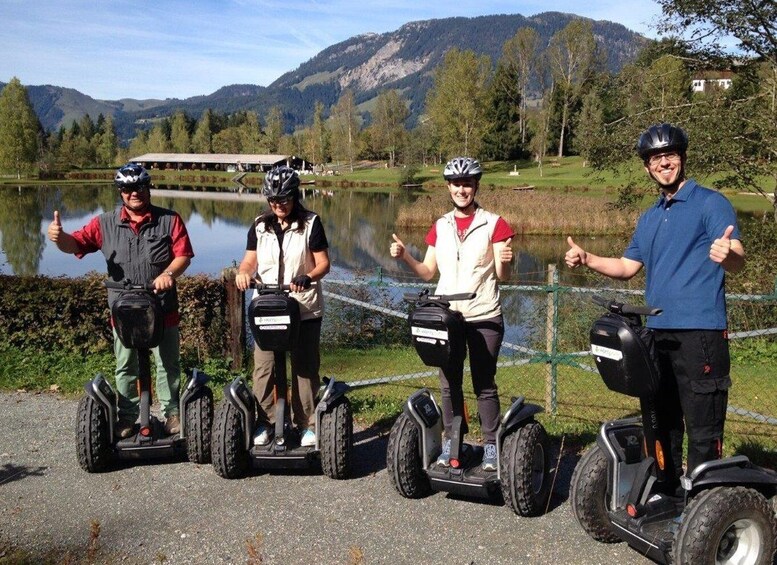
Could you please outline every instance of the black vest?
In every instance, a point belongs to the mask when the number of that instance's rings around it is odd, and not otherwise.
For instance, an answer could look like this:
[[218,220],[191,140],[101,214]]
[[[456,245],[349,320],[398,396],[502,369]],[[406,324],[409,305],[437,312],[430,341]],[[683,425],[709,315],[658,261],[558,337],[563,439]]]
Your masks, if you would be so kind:
[[[121,282],[128,279],[134,284],[142,284],[153,282],[173,260],[172,229],[175,212],[151,205],[150,207],[151,219],[140,227],[138,235],[134,232],[129,223],[121,221],[121,208],[103,214],[99,217],[102,240],[102,251],[107,261],[108,277],[114,281]],[[177,290],[175,286],[170,290],[160,294],[164,313],[176,312],[178,308]],[[108,289],[108,302],[111,307],[121,291]]]

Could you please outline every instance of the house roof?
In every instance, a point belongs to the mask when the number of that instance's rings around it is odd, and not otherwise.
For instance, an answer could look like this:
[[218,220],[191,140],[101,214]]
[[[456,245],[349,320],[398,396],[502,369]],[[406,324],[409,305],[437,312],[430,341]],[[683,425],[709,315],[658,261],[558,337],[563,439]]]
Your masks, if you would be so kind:
[[158,162],[222,164],[233,165],[239,163],[251,165],[262,165],[269,166],[284,162],[295,157],[289,155],[267,154],[204,154],[182,153],[148,153],[131,158],[129,162]]

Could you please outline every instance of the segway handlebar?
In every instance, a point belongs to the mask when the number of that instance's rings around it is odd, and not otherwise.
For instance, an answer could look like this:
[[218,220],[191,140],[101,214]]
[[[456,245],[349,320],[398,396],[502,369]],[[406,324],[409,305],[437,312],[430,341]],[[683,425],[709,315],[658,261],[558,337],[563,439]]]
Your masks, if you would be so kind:
[[[260,292],[291,292],[291,285],[287,284],[275,284],[263,283],[255,279],[249,284],[249,288],[253,288]],[[311,282],[311,287],[317,286],[317,282]]]
[[626,315],[630,314],[650,316],[656,316],[661,314],[663,310],[659,308],[654,308],[650,306],[640,306],[627,304],[608,299],[600,295],[593,295],[592,301],[613,313]]
[[154,291],[155,289],[153,282],[149,282],[140,284],[133,284],[130,280],[126,279],[122,281],[105,280],[104,285],[107,289],[122,290],[139,290]]
[[448,303],[453,301],[470,300],[476,297],[476,293],[472,292],[466,293],[446,294],[436,295],[431,294],[426,289],[418,293],[405,293],[403,296],[404,300],[411,302],[427,301],[438,302],[444,302]]

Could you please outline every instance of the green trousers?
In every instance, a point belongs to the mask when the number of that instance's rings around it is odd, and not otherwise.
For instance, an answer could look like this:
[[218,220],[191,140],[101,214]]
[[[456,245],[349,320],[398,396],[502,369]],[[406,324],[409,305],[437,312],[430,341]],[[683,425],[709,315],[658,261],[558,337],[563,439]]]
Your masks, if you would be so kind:
[[[163,340],[160,345],[152,350],[153,355],[156,365],[156,398],[159,402],[164,416],[178,415],[179,411],[180,365],[180,335],[178,326],[165,328]],[[138,357],[136,351],[125,347],[118,338],[115,328],[113,332],[116,363],[115,377],[118,396],[119,420],[123,422],[135,422],[139,415],[139,396],[137,388],[138,370]]]

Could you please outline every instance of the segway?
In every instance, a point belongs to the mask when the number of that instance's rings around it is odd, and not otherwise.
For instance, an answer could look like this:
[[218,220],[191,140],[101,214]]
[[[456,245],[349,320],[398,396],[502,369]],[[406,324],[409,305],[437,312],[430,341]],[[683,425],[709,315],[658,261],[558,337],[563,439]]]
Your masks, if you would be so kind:
[[[438,465],[437,461],[442,445],[442,412],[430,391],[424,388],[411,395],[391,430],[387,450],[387,470],[390,481],[399,494],[407,498],[421,498],[435,491],[449,492],[460,496],[489,499],[498,497],[500,491],[505,502],[517,515],[533,517],[544,512],[551,492],[550,475],[550,444],[544,427],[533,418],[543,408],[526,402],[523,397],[515,398],[499,424],[496,440],[498,467],[496,472],[481,469],[484,447],[463,443],[463,419],[458,416],[453,420],[449,466]],[[425,290],[419,294],[406,294],[405,299],[416,304],[409,318],[413,345],[424,363],[429,366],[444,367],[449,363],[462,363],[466,355],[464,320],[461,314],[450,309],[450,301],[473,299],[475,294],[431,295]]]
[[336,382],[334,378],[324,378],[315,411],[316,427],[316,443],[312,446],[300,446],[300,432],[292,428],[287,403],[287,352],[295,348],[298,340],[300,320],[299,303],[289,295],[289,285],[270,285],[254,283],[257,294],[248,307],[249,325],[254,339],[262,350],[274,352],[275,420],[274,439],[267,445],[254,444],[253,434],[256,426],[258,403],[244,379],[240,376],[224,388],[224,398],[217,407],[211,460],[218,475],[230,479],[242,478],[250,469],[309,469],[319,462],[325,475],[334,479],[344,479],[349,476],[352,444],[352,408],[346,394],[349,388],[345,383]]
[[609,311],[594,323],[590,331],[591,350],[601,377],[610,390],[639,398],[642,417],[605,422],[601,427],[595,444],[584,453],[573,474],[570,490],[572,510],[580,525],[594,539],[608,543],[623,541],[650,558],[661,563],[704,564],[739,564],[772,565],[777,529],[777,472],[754,465],[743,454],[702,463],[681,477],[681,494],[661,487],[665,472],[662,446],[656,435],[656,393],[660,374],[652,354],[652,333],[641,325],[641,317],[659,315],[662,310],[629,305],[596,297],[594,301]]
[[110,311],[118,337],[124,346],[137,351],[139,375],[137,383],[140,401],[140,424],[134,426],[130,438],[115,439],[114,431],[118,423],[117,394],[101,373],[85,385],[85,393],[78,405],[76,425],[77,455],[80,466],[87,472],[99,472],[107,470],[115,461],[179,457],[185,453],[189,461],[202,464],[210,462],[210,449],[213,408],[212,392],[206,384],[210,378],[203,372],[193,368],[180,397],[181,432],[169,435],[165,433],[163,424],[151,413],[151,349],[159,345],[164,334],[163,315],[160,299],[153,291],[153,284],[135,285],[128,282],[104,281],[107,288],[121,291]]

